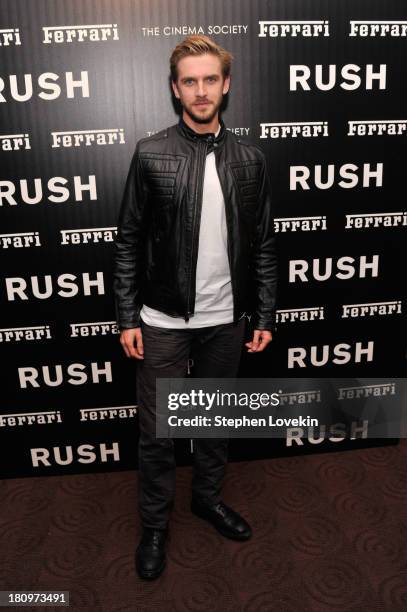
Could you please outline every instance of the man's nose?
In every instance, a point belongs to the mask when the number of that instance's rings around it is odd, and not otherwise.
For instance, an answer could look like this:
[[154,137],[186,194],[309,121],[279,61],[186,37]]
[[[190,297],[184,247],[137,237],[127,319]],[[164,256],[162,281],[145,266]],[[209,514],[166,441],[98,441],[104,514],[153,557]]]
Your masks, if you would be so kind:
[[204,81],[198,81],[197,95],[200,97],[205,97],[206,93],[206,87]]

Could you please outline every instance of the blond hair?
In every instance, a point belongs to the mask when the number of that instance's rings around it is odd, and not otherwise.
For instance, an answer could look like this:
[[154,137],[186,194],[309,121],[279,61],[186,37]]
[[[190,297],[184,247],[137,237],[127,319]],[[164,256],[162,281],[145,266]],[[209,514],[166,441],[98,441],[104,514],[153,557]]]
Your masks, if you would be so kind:
[[170,58],[170,68],[172,81],[176,82],[178,77],[177,66],[179,61],[186,56],[195,55],[201,55],[206,53],[210,53],[218,57],[221,62],[223,78],[226,78],[230,74],[233,55],[220,46],[207,36],[201,35],[191,35],[185,39],[174,48]]

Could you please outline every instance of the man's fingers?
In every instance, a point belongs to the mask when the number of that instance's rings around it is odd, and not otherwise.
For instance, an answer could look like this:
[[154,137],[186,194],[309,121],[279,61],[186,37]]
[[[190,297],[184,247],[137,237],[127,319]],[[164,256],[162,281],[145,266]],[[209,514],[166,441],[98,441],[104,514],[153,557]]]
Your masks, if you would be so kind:
[[255,330],[253,335],[252,348],[253,350],[257,350],[261,337],[261,331],[257,330]]
[[144,359],[144,356],[139,352],[138,348],[134,346],[134,343],[130,343],[132,344],[127,344],[125,348],[127,348],[128,354],[129,357],[134,358],[139,360]]
[[260,338],[260,342],[259,344],[256,352],[258,352],[263,351],[266,346],[268,345],[271,340],[271,338],[266,336],[265,334],[262,334]]
[[248,352],[256,352],[258,346],[260,335],[261,334],[260,330],[254,330],[253,336],[253,340],[251,342],[245,343],[248,348]]
[[124,332],[121,332],[120,338],[120,342],[125,353],[127,357],[130,357],[129,350],[128,350],[124,335]]
[[258,351],[261,334],[261,332],[257,329],[255,329],[253,335],[252,345],[251,350],[254,352]]
[[136,331],[136,339],[137,351],[140,356],[143,356],[144,354],[143,342],[142,337],[142,333],[140,328],[137,328]]
[[266,330],[254,330],[253,336],[253,340],[251,342],[245,343],[245,346],[248,347],[248,352],[250,353],[259,352],[263,351],[272,339],[272,335],[270,331]]
[[133,343],[132,343],[128,345],[127,346],[129,352],[129,356],[133,358],[140,359],[140,357]]
[[120,342],[127,357],[132,358],[138,359],[140,360],[144,358],[143,353],[144,353],[143,346],[141,328],[133,328],[129,329],[122,330],[120,338]]
[[127,347],[123,342],[122,345],[122,346],[125,353],[127,357],[130,357],[130,355],[129,351]]

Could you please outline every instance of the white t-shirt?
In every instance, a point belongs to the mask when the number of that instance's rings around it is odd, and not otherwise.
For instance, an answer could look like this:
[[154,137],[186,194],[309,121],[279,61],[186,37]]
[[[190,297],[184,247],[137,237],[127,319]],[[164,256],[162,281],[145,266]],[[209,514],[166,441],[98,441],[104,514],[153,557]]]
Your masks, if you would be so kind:
[[[233,322],[233,297],[227,249],[227,230],[224,199],[216,167],[215,152],[207,154],[205,165],[197,263],[196,274],[196,288],[195,311],[187,323],[183,317],[173,317],[144,305],[140,314],[143,321],[149,325],[160,327],[183,329],[204,327]],[[220,130],[220,125],[215,135],[216,137]]]

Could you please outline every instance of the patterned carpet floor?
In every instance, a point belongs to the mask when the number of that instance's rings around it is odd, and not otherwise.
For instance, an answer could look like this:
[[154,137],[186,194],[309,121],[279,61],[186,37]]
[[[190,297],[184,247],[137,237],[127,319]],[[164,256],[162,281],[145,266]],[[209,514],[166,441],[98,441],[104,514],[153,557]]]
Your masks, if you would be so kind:
[[[177,469],[177,496],[171,524],[167,569],[157,581],[141,581],[135,573],[134,552],[140,533],[137,505],[137,471],[54,477],[0,480],[0,590],[70,590],[71,611],[115,612],[407,612],[407,439],[396,446],[228,464],[223,500],[250,521],[254,531],[253,538],[244,544],[224,539],[212,527],[189,512],[191,468],[183,467]],[[33,612],[65,609],[48,607],[24,607]]]

